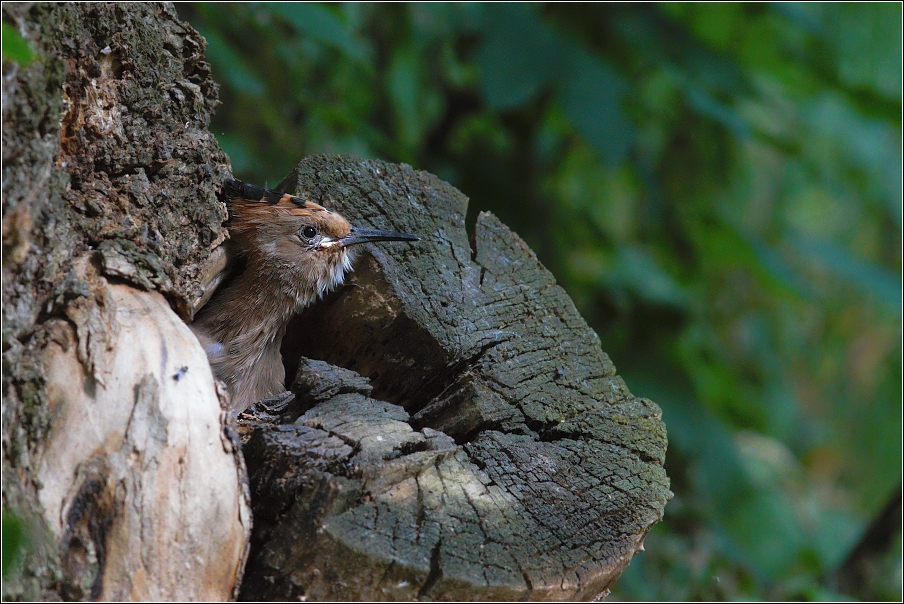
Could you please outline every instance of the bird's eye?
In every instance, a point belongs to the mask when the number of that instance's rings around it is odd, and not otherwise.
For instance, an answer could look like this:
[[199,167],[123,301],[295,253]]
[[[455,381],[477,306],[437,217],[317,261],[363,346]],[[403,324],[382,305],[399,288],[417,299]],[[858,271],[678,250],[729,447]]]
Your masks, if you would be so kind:
[[302,236],[306,239],[310,240],[314,238],[317,234],[317,230],[312,226],[305,226],[301,231]]

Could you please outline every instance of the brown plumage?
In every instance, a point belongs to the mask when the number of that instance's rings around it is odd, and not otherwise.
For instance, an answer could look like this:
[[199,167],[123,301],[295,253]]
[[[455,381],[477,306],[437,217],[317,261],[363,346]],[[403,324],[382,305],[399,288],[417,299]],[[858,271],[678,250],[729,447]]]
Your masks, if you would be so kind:
[[201,311],[191,327],[203,345],[216,378],[226,382],[231,396],[231,409],[239,413],[259,400],[284,392],[285,373],[280,353],[280,347],[288,322],[293,315],[342,282],[346,272],[351,270],[352,256],[350,246],[371,241],[417,241],[417,237],[408,234],[353,227],[345,218],[314,203],[286,194],[232,180],[225,182],[225,192],[230,208],[230,244],[246,267],[225,289],[218,291]]

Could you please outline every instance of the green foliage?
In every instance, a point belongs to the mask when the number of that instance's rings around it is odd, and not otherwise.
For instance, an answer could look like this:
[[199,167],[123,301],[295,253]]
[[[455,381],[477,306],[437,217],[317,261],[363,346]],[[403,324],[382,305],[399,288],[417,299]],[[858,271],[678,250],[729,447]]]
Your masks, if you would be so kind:
[[2,514],[2,549],[2,576],[5,580],[9,573],[20,557],[25,546],[25,532],[24,525],[21,519],[17,516],[4,510]]
[[[444,177],[471,197],[469,221],[481,210],[492,210],[523,236],[570,294],[635,393],[659,402],[670,434],[668,467],[676,497],[613,592],[617,597],[643,599],[840,598],[823,578],[838,567],[901,478],[901,9],[899,4],[837,4],[393,4],[231,4],[178,6],[205,37],[223,103],[212,125],[240,178],[275,183],[306,153],[341,152],[406,162]],[[872,599],[900,596],[900,537],[890,563],[898,579],[852,595]]]
[[24,66],[34,61],[35,55],[28,43],[16,29],[7,23],[2,23],[2,58],[14,61]]

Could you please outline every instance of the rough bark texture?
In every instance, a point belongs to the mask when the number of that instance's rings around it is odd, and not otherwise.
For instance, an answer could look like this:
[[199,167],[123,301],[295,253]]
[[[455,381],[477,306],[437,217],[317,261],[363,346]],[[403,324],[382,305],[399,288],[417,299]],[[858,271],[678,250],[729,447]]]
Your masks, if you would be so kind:
[[227,598],[239,577],[250,521],[241,478],[245,470],[232,440],[222,431],[220,402],[202,350],[172,309],[189,319],[194,301],[203,295],[202,274],[212,248],[225,238],[225,207],[215,195],[229,162],[207,128],[217,92],[202,54],[204,39],[177,18],[171,6],[158,4],[55,4],[3,3],[3,17],[29,41],[38,59],[27,67],[3,61],[3,508],[25,519],[28,529],[27,559],[3,585],[4,599],[140,599]]
[[241,597],[248,599],[588,599],[603,593],[630,561],[671,496],[663,466],[667,436],[656,404],[633,397],[570,300],[519,237],[489,214],[480,214],[470,245],[464,227],[467,200],[460,192],[426,173],[378,161],[317,157],[304,160],[279,188],[342,212],[352,223],[419,234],[423,241],[413,245],[371,245],[348,285],[304,312],[289,328],[283,349],[291,368],[301,356],[293,387],[297,397],[280,413],[245,420],[250,436],[245,451],[251,477],[256,527]]

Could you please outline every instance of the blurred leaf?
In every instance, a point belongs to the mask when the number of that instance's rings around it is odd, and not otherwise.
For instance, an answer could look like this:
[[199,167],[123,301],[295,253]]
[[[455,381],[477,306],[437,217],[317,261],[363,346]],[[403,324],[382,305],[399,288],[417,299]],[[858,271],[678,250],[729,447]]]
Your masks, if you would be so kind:
[[744,119],[729,107],[717,101],[699,87],[692,86],[687,89],[687,96],[690,103],[697,111],[730,129],[735,136],[740,139],[747,139],[750,135],[749,128]]
[[622,281],[627,284],[643,298],[652,302],[672,305],[680,308],[688,305],[690,301],[690,296],[654,259],[647,250],[639,247],[626,247],[618,248],[614,269]]
[[902,307],[902,283],[899,276],[873,263],[866,262],[855,257],[843,249],[830,243],[813,239],[802,235],[797,235],[790,238],[796,247],[813,262],[833,272],[851,285],[872,296],[893,310],[899,312]]
[[[869,195],[863,201],[876,201],[900,221],[902,214],[902,189],[901,180],[902,172],[900,130],[882,120],[860,114],[848,100],[836,93],[826,93],[813,98],[808,105],[804,117],[814,133],[812,144],[819,146],[821,152],[827,155],[827,164],[849,163],[851,167],[870,175],[866,182]],[[815,151],[810,156],[816,157]]]
[[266,86],[247,63],[244,57],[235,50],[232,45],[217,33],[211,30],[200,28],[199,30],[207,41],[207,47],[205,53],[215,68],[215,75],[221,74],[236,91],[255,96],[262,96]]
[[413,3],[409,5],[414,26],[415,33],[422,32],[432,36],[449,38],[458,35],[463,32],[472,33],[478,32],[482,26],[485,18],[484,12],[488,6],[481,3],[458,3],[430,2],[428,3]]
[[493,110],[508,109],[521,104],[534,97],[562,67],[560,42],[554,32],[540,20],[531,6],[524,4],[494,3],[486,6],[487,24],[484,34],[486,40],[477,53],[476,61],[481,70],[481,87],[489,108]]
[[369,52],[365,45],[356,40],[337,14],[321,4],[310,2],[285,2],[271,3],[267,2],[260,5],[272,13],[280,16],[293,26],[300,33],[313,39],[333,47],[343,52],[350,57],[362,62],[369,62]]
[[30,47],[28,41],[24,39],[14,27],[5,21],[2,25],[2,55],[4,59],[15,61],[21,65],[26,66],[34,60],[35,54]]
[[439,118],[442,107],[441,97],[429,87],[427,72],[423,64],[424,58],[413,43],[399,46],[391,59],[386,77],[387,91],[392,107],[396,124],[396,138],[400,145],[397,154],[402,161],[415,161],[415,152],[429,127]]
[[902,32],[901,28],[902,8],[900,3],[869,2],[862,5],[847,3],[828,4],[817,6],[826,24],[826,35],[830,43],[838,50],[838,70],[841,80],[851,87],[869,87],[886,96],[901,99],[902,91]]
[[715,48],[724,49],[737,41],[738,35],[745,26],[744,4],[728,3],[717,3],[711,6],[698,7],[692,25],[694,33],[697,37]]
[[2,514],[2,576],[6,580],[10,571],[22,553],[25,546],[25,529],[22,520],[17,516],[4,510]]
[[807,10],[806,3],[800,2],[770,2],[770,8],[790,20],[794,24],[802,28],[809,33],[819,33],[824,27],[820,18],[811,11]]
[[571,119],[582,138],[599,151],[604,161],[610,166],[616,166],[624,160],[631,146],[635,131],[627,118],[622,107],[628,87],[624,79],[613,69],[603,61],[580,49],[575,49],[566,69],[556,79],[556,93],[567,116]]
[[819,563],[818,569],[834,568],[841,564],[848,553],[856,544],[866,526],[862,519],[842,508],[835,502],[829,502],[819,499],[820,496],[825,497],[826,493],[817,491],[811,494],[805,494],[801,502],[809,516],[801,519],[805,526],[808,526],[812,541],[810,545]]
[[756,276],[760,283],[774,294],[785,296],[798,297],[803,295],[805,290],[799,278],[788,268],[779,255],[773,251],[763,242],[759,241],[752,236],[743,234],[726,222],[718,224],[709,224],[696,234],[701,253],[705,255],[709,262],[727,267],[744,267]]
[[793,271],[781,255],[764,241],[750,233],[742,235],[753,251],[757,263],[750,265],[760,277],[768,284],[775,284],[787,294],[794,297],[810,297],[814,295],[803,280]]
[[395,54],[391,60],[387,77],[388,90],[399,126],[398,135],[402,142],[408,146],[414,146],[419,138],[422,126],[420,111],[418,105],[420,86],[419,78],[422,71],[417,56],[410,47],[402,47]]
[[482,86],[489,108],[495,110],[511,108],[532,99],[546,86],[552,85],[563,108],[581,137],[598,150],[609,165],[617,165],[624,159],[631,145],[633,130],[621,107],[629,85],[611,66],[562,36],[541,20],[529,6],[517,4],[495,4],[488,7],[489,19],[485,42],[477,56],[477,61],[482,70]]
[[747,474],[753,484],[761,488],[787,488],[789,484],[798,482],[803,474],[803,469],[790,450],[780,440],[749,431],[741,431],[736,436],[736,441],[740,454],[740,458]]
[[794,567],[800,548],[807,543],[807,536],[794,512],[794,506],[788,494],[780,490],[756,490],[751,493],[750,497],[738,502],[730,514],[725,515],[726,528],[744,552],[744,558],[753,563],[757,571],[769,579],[775,579]]
[[216,138],[223,151],[228,155],[234,173],[241,173],[247,171],[254,162],[254,158],[247,148],[245,141],[241,138],[228,134],[222,133]]

